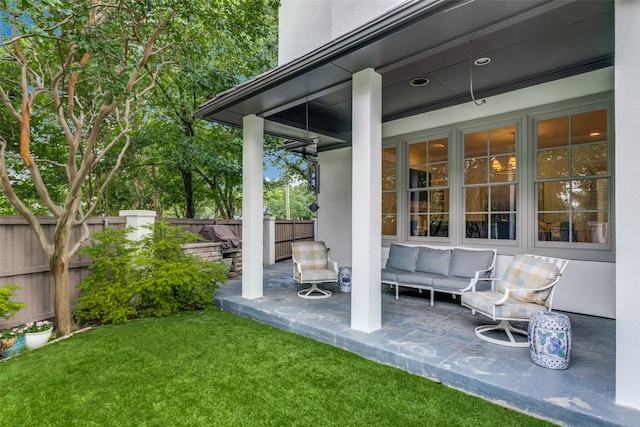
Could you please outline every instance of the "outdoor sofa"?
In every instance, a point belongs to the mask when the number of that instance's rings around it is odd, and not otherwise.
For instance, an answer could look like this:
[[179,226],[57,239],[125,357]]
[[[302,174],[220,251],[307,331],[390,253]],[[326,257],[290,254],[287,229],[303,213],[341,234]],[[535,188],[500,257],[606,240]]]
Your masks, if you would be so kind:
[[492,277],[494,272],[497,253],[496,249],[482,249],[458,247],[441,248],[421,245],[394,244],[390,246],[389,255],[385,267],[381,272],[381,284],[395,287],[396,295],[396,301],[399,297],[399,290],[400,286],[430,291],[430,305],[434,306],[434,292],[449,293],[454,297],[472,289],[476,291],[491,287],[485,282],[481,283],[477,279]]

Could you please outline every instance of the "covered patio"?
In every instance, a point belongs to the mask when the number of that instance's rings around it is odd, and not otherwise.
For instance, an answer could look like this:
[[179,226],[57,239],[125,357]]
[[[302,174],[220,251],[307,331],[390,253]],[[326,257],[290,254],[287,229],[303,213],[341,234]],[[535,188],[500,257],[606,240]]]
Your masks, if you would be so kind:
[[613,405],[615,389],[615,320],[569,313],[574,338],[570,368],[566,370],[551,370],[532,364],[527,348],[507,348],[482,341],[473,335],[475,326],[486,323],[488,319],[475,316],[448,295],[438,296],[434,308],[429,307],[427,295],[405,289],[397,302],[392,291],[382,288],[382,328],[369,334],[350,327],[351,293],[339,293],[337,284],[322,285],[334,292],[330,298],[321,300],[306,300],[298,297],[296,292],[304,286],[293,284],[291,261],[285,261],[264,268],[264,296],[254,299],[242,298],[242,278],[235,278],[217,292],[216,303],[219,308],[294,333],[341,348],[377,362],[393,366],[481,397],[507,407],[516,409],[563,425],[620,426],[640,425],[640,412]]

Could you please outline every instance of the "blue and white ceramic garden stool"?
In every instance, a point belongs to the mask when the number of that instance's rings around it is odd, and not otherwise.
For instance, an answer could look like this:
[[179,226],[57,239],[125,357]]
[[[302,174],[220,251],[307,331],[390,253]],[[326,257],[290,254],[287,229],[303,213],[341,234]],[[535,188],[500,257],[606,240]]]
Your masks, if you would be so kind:
[[528,331],[530,354],[532,362],[540,366],[551,369],[565,369],[569,368],[572,339],[571,325],[568,316],[560,313],[550,312],[537,312],[531,314]]
[[352,271],[351,267],[340,267],[338,275],[339,289],[340,292],[347,292],[345,293],[351,292],[351,281]]

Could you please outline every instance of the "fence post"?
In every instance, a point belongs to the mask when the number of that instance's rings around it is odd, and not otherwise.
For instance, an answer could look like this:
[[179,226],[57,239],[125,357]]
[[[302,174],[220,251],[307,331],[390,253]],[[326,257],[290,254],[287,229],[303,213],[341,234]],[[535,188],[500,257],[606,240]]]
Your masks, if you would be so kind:
[[133,227],[133,230],[128,235],[129,240],[136,241],[149,234],[153,231],[147,228],[143,228],[143,226],[154,223],[155,221],[156,212],[149,210],[121,210],[118,215],[126,218],[126,227]]
[[263,223],[264,230],[263,239],[263,265],[271,265],[275,264],[275,248],[276,244],[275,225],[275,217],[265,216]]
[[296,241],[296,225],[295,220],[293,220],[291,221],[292,233],[292,242],[295,243]]
[[317,240],[318,236],[318,222],[317,218],[314,218],[312,219],[313,223],[313,235],[314,233],[313,239],[314,241]]

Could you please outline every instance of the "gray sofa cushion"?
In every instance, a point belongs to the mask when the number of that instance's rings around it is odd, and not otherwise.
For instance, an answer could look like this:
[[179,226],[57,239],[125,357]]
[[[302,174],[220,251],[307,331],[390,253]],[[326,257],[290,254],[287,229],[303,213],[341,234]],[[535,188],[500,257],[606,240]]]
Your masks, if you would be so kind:
[[446,290],[459,291],[465,288],[469,285],[469,279],[457,277],[452,277],[441,276],[437,277],[434,277],[433,284],[433,288],[436,290]]
[[415,247],[392,244],[390,247],[389,257],[386,264],[386,268],[392,268],[398,270],[402,270],[411,272],[415,272],[417,256],[418,258],[418,247]]
[[477,251],[454,248],[449,272],[449,276],[464,277],[470,278],[474,276],[477,270],[484,270],[488,269],[494,256],[494,251]]
[[398,270],[390,268],[383,268],[381,271],[381,280],[386,281],[397,282],[399,273],[406,273],[406,271],[402,270]]
[[431,273],[425,273],[417,272],[411,273],[403,272],[398,274],[398,283],[403,284],[426,286],[431,287],[433,283],[433,278],[435,275]]
[[418,272],[432,273],[447,276],[449,272],[452,250],[448,249],[446,250],[442,250],[425,247],[420,247],[415,270]]

